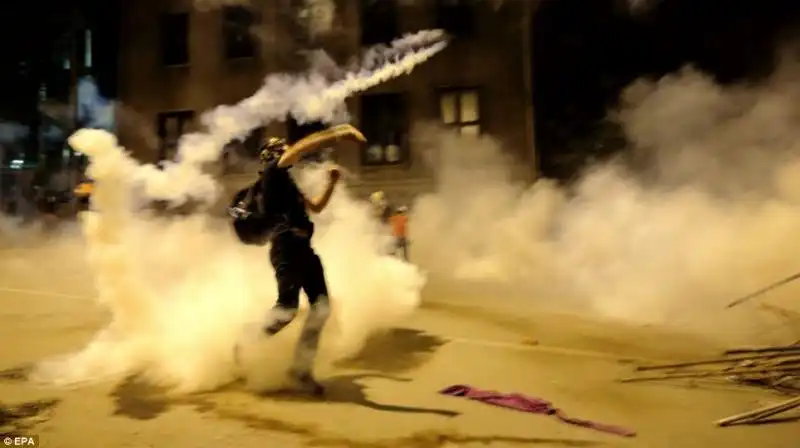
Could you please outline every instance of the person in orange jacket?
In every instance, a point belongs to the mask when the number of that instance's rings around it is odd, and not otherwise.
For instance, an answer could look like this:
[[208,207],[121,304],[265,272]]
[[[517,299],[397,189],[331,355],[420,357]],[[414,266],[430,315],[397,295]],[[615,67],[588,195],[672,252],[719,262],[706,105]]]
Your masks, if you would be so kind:
[[86,179],[77,185],[73,191],[73,193],[77,200],[78,204],[78,209],[81,211],[85,211],[89,209],[91,196],[94,189],[94,185],[92,179]]
[[409,261],[409,246],[407,234],[408,220],[408,209],[404,206],[400,206],[397,210],[390,218],[390,222],[394,241],[393,254],[397,255],[399,251],[405,261]]

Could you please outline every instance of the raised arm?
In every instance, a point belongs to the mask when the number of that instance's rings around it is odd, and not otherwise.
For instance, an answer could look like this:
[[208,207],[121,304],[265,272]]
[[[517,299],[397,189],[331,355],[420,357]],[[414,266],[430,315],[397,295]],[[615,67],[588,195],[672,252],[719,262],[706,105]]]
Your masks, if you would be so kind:
[[340,140],[349,140],[358,142],[364,144],[366,140],[362,133],[354,127],[350,125],[339,125],[326,130],[311,134],[300,140],[287,149],[278,162],[278,167],[283,168],[289,167],[295,163],[304,155],[318,149],[322,146],[336,142]]
[[323,193],[315,199],[309,199],[304,194],[304,201],[307,208],[313,213],[321,213],[327,206],[331,198],[336,185],[341,177],[340,171],[336,168],[331,168],[329,171],[329,180]]

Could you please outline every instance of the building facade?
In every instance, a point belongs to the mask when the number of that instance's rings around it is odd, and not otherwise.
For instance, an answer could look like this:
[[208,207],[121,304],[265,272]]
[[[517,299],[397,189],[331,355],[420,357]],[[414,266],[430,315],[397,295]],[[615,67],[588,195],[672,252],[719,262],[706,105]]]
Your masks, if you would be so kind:
[[[358,177],[355,187],[361,193],[383,188],[393,201],[404,201],[432,186],[432,176],[421,155],[426,149],[414,137],[414,125],[433,121],[468,134],[488,134],[498,139],[519,162],[521,177],[533,178],[537,166],[534,148],[530,27],[533,2],[523,1],[496,2],[489,0],[336,0],[336,13],[331,30],[320,37],[310,37],[283,0],[205,10],[195,8],[192,0],[139,0],[127,3],[122,15],[119,97],[123,106],[118,116],[120,138],[123,144],[141,159],[152,162],[171,155],[178,135],[196,128],[199,114],[220,104],[232,104],[254,93],[268,73],[303,71],[307,62],[299,53],[306,48],[323,48],[336,62],[344,62],[365,46],[388,42],[404,34],[432,28],[444,28],[453,38],[448,48],[407,75],[374,88],[348,101],[348,110],[371,143],[360,152],[339,151],[335,158]],[[317,128],[313,125],[300,126],[291,120],[270,125],[266,132],[295,139]],[[246,145],[252,148],[262,136],[256,134]]]

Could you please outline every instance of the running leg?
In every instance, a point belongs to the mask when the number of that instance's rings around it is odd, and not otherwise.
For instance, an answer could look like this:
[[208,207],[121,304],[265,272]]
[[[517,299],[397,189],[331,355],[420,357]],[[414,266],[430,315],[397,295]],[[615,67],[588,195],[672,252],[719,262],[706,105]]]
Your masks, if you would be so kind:
[[269,311],[264,328],[265,333],[272,336],[285,328],[296,316],[299,304],[299,296],[301,285],[299,272],[292,260],[292,247],[277,238],[273,241],[270,251],[270,259],[274,269],[278,288],[278,299],[274,307]]
[[303,327],[299,341],[296,347],[294,359],[291,370],[292,376],[305,388],[319,395],[325,391],[320,384],[315,381],[313,374],[313,368],[318,350],[321,333],[330,315],[330,303],[322,265],[320,259],[313,251],[310,246],[304,249],[304,266],[302,287],[309,299],[310,307],[308,315]]

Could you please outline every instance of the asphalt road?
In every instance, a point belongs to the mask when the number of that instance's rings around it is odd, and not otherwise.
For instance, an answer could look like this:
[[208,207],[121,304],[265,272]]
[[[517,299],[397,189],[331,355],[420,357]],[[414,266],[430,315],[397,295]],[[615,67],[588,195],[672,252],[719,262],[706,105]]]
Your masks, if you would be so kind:
[[[416,447],[483,446],[704,448],[753,445],[762,448],[797,448],[800,422],[743,427],[716,428],[712,421],[783,399],[768,392],[744,387],[645,383],[624,385],[614,380],[631,372],[631,359],[671,360],[713,356],[721,349],[706,340],[556,314],[491,312],[457,300],[444,303],[429,297],[424,307],[404,325],[372,340],[356,359],[323,368],[321,375],[329,390],[324,401],[288,395],[257,396],[236,388],[179,399],[167,399],[154,388],[134,381],[69,390],[42,388],[26,382],[21,366],[39,359],[80,348],[108,318],[92,298],[91,280],[82,262],[66,259],[64,247],[55,244],[39,249],[8,249],[0,253],[0,402],[12,415],[0,415],[2,429],[41,436],[41,447],[191,447],[234,446],[239,448],[313,446],[340,447]],[[552,417],[516,412],[462,399],[438,395],[437,391],[454,383],[545,398],[572,416],[624,426],[639,432],[636,438],[623,438],[565,424]]]

